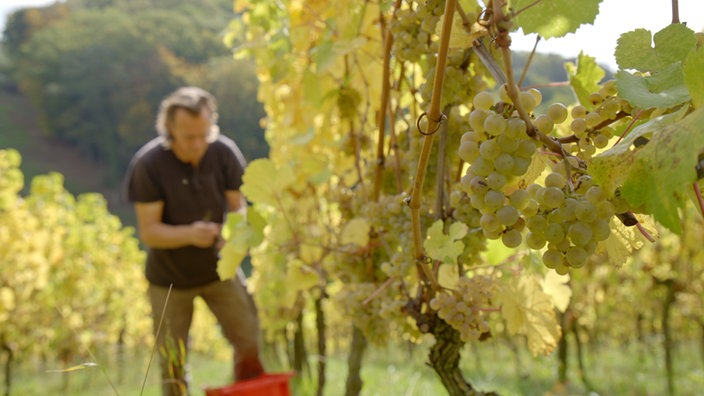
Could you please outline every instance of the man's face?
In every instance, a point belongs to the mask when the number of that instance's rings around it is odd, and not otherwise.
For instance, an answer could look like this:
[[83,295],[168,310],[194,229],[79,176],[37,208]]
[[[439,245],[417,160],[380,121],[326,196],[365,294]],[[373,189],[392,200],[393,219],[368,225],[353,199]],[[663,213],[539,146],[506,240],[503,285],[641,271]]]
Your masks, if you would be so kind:
[[189,163],[193,165],[197,165],[207,149],[209,144],[207,140],[211,129],[210,113],[207,109],[203,109],[198,115],[193,115],[186,110],[180,108],[175,111],[173,119],[169,126],[170,135],[172,139],[171,144],[171,148],[176,156],[182,161]]

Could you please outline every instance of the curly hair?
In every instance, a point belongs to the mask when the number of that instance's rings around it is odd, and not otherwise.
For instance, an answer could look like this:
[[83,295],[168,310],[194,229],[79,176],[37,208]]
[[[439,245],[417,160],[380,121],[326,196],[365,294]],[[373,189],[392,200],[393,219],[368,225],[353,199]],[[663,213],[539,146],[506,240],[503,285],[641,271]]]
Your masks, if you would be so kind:
[[201,113],[203,109],[209,110],[210,116],[211,128],[208,135],[208,143],[216,140],[219,133],[219,128],[217,124],[218,119],[217,102],[214,96],[207,91],[201,88],[193,86],[187,86],[178,89],[169,95],[161,102],[157,116],[155,125],[157,133],[164,138],[162,143],[166,147],[170,147],[172,139],[169,129],[170,124],[173,122],[174,116],[177,109],[183,109],[195,116]]

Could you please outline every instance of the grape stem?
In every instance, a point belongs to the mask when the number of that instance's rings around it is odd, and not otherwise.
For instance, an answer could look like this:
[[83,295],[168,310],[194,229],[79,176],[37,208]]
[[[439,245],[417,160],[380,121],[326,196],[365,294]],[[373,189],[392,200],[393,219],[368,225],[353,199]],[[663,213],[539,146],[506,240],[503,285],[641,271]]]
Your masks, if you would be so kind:
[[[411,196],[409,202],[411,213],[412,226],[416,263],[421,275],[429,282],[434,290],[438,290],[439,286],[437,280],[428,267],[422,241],[420,218],[420,198],[430,155],[433,144],[434,133],[423,135],[423,143],[418,163]],[[427,113],[427,131],[436,131],[445,117],[441,114],[440,107],[442,96],[442,89],[444,78],[444,71],[446,65],[453,19],[457,2],[456,0],[446,0],[442,28],[440,36],[440,42],[433,81],[433,89],[429,109]]]
[[639,110],[633,118],[623,133],[619,138],[614,144],[615,145],[619,143],[625,136],[625,135],[629,133],[633,127],[635,123],[643,113],[643,110]]
[[[382,181],[382,174],[384,169],[385,159],[384,153],[386,126],[386,117],[389,106],[390,86],[390,72],[391,52],[393,41],[393,37],[390,27],[386,26],[384,33],[384,37],[382,83],[382,88],[380,104],[380,108],[378,112],[378,122],[377,155],[373,193],[373,199],[376,203],[379,199]],[[394,6],[392,18],[395,18],[398,10],[401,6],[402,0],[396,0]]]
[[363,299],[362,305],[366,305],[368,304],[374,299],[385,289],[397,278],[395,276],[391,276],[378,288],[373,292],[364,300]]
[[[603,121],[597,125],[592,128],[591,131],[597,131],[629,115],[628,113],[621,111],[617,113],[615,118]],[[562,144],[571,143],[575,143],[579,141],[579,138],[574,134],[569,136],[558,138],[557,141]],[[620,141],[623,136],[623,134],[619,140]]]

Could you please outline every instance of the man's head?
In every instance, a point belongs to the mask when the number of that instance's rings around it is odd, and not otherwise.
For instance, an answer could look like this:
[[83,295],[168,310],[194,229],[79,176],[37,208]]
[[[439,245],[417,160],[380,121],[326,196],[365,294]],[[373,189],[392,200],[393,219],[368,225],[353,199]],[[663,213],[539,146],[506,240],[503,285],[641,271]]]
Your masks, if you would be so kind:
[[184,87],[175,91],[162,101],[156,121],[157,132],[164,137],[164,145],[172,149],[178,158],[185,162],[197,164],[207,149],[209,143],[215,140],[220,132],[217,123],[217,103],[212,94],[198,87]]

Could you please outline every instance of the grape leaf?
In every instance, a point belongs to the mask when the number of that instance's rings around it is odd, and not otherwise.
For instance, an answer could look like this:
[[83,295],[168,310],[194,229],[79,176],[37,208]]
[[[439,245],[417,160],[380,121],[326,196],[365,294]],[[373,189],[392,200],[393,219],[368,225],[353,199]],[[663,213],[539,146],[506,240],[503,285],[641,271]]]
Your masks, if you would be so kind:
[[684,80],[684,75],[680,62],[672,64],[666,68],[654,73],[650,76],[638,76],[622,70],[618,72],[615,77],[619,95],[628,101],[634,106],[642,108],[670,108],[691,100],[687,87]]
[[222,236],[225,242],[220,252],[217,267],[217,272],[221,279],[228,279],[234,277],[240,265],[249,252],[249,248],[259,245],[262,241],[264,237],[263,230],[267,223],[257,210],[251,208],[247,210],[246,221],[242,213],[232,212],[228,213],[225,223],[222,230]]
[[572,290],[569,286],[568,283],[570,279],[569,275],[559,275],[556,271],[552,270],[547,272],[544,279],[540,282],[543,291],[552,298],[553,303],[560,312],[565,312],[569,304],[572,294]]
[[657,221],[678,235],[681,231],[678,209],[684,206],[686,199],[686,191],[696,179],[695,167],[698,155],[704,146],[704,130],[700,128],[704,121],[704,110],[700,108],[683,118],[686,107],[678,112],[656,118],[634,129],[628,141],[632,141],[637,136],[652,133],[652,139],[642,148],[632,150],[625,139],[613,148],[595,157],[589,166],[595,180],[611,187],[621,185],[621,196],[633,207],[645,213],[652,214]]
[[514,12],[530,6],[515,16],[515,21],[518,27],[522,29],[525,34],[536,33],[545,38],[561,37],[574,32],[583,24],[592,24],[596,18],[601,0],[556,0],[535,2],[534,0],[514,0],[509,3]]
[[704,103],[704,76],[702,72],[704,69],[704,47],[700,47],[695,51],[690,52],[683,65],[684,81],[687,87],[692,100],[692,105],[696,108],[700,108]]
[[552,300],[541,288],[539,279],[535,275],[524,273],[519,277],[515,277],[511,279],[499,289],[497,297],[501,307],[501,312],[506,322],[508,332],[513,335],[518,334],[526,335],[530,352],[535,356],[542,354],[546,355],[552,352],[556,346],[561,335],[561,329],[557,321]]
[[633,69],[645,72],[652,72],[664,69],[672,64],[683,60],[696,47],[696,39],[693,31],[682,24],[671,24],[651,37],[651,31],[644,29],[638,29],[622,34],[618,39],[615,54],[616,61],[620,69]]
[[596,63],[595,58],[584,54],[580,52],[576,64],[569,62],[564,65],[569,77],[570,84],[578,99],[579,103],[592,110],[595,106],[590,102],[589,97],[590,94],[599,90],[599,82],[605,77],[605,71]]
[[468,230],[467,224],[459,223],[454,223],[450,226],[448,235],[443,234],[443,222],[437,219],[427,231],[427,238],[424,242],[424,247],[428,255],[434,259],[439,260],[445,263],[455,263],[458,256],[464,251],[464,244],[461,240],[466,234]]
[[260,204],[264,203],[277,206],[277,199],[283,191],[290,187],[295,180],[294,172],[290,167],[278,166],[270,159],[263,158],[252,161],[247,167],[243,177],[243,183],[241,190],[249,199]]
[[[286,279],[287,293],[293,292],[296,293],[310,289],[316,286],[320,283],[320,278],[318,274],[315,270],[298,259],[294,259],[287,265],[286,272]],[[289,301],[295,300],[295,294],[294,298]]]
[[516,253],[514,249],[506,247],[500,239],[496,240],[487,240],[486,245],[486,250],[484,254],[484,258],[486,263],[493,265],[499,265],[505,262],[508,258],[512,256]]
[[341,244],[353,244],[361,247],[366,246],[369,242],[369,235],[370,225],[365,219],[355,218],[348,222],[344,227],[341,234]]

